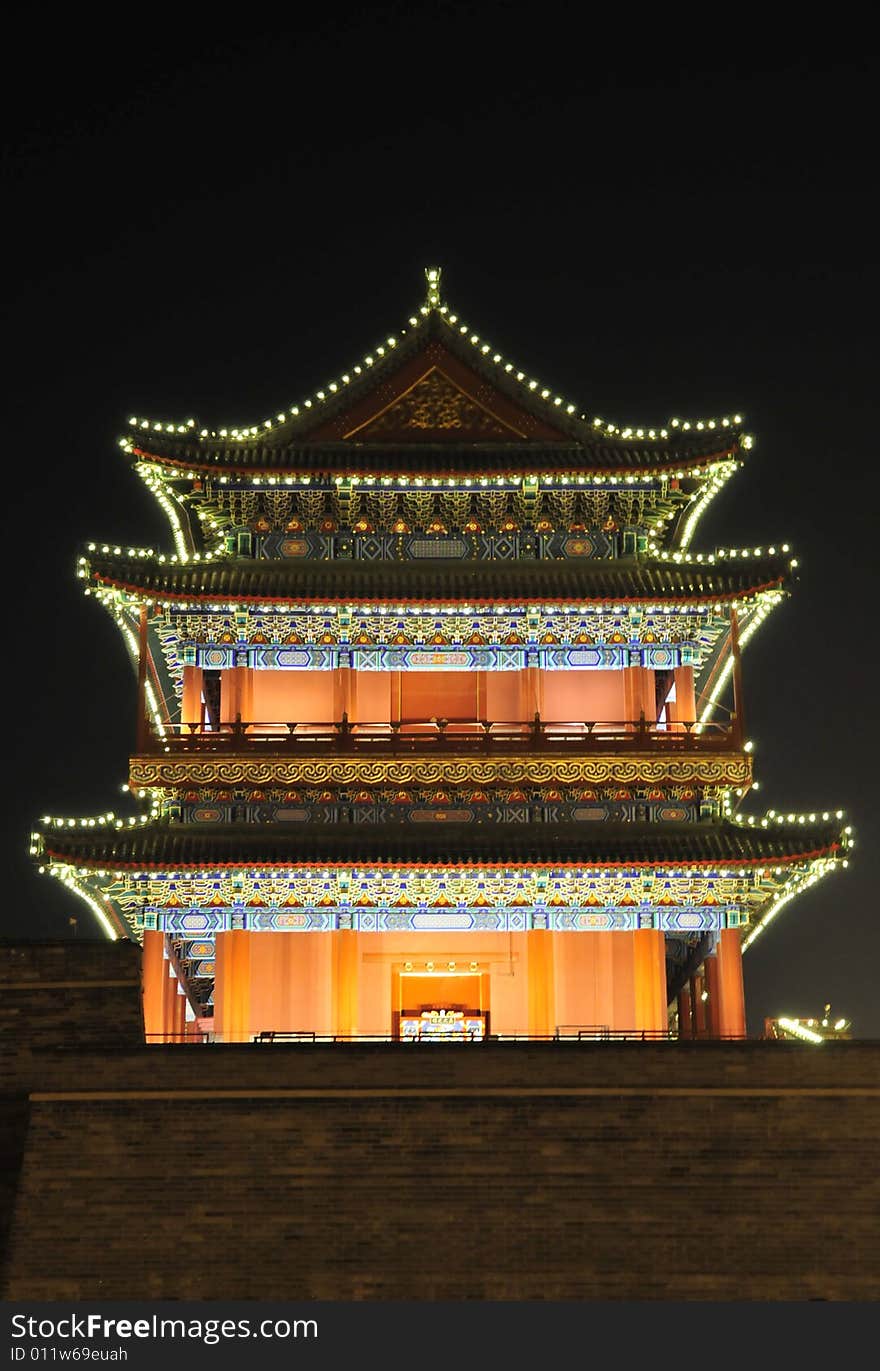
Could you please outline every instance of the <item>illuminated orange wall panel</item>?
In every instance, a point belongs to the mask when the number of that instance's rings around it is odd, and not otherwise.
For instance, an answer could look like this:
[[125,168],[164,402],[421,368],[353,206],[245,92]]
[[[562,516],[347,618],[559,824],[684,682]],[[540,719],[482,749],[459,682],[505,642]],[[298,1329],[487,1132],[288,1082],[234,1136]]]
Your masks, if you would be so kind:
[[315,670],[257,670],[251,672],[253,712],[249,719],[254,722],[307,722],[327,723],[342,715],[335,712],[336,672]]
[[556,994],[555,1025],[560,1027],[603,1028],[620,1031],[635,1030],[665,1030],[667,1022],[665,970],[663,933],[652,930],[640,930],[633,932],[560,932],[552,935]]
[[[663,933],[654,931],[563,933],[535,930],[522,934],[337,933],[224,933],[216,937],[215,1032],[222,1041],[248,1041],[260,1031],[313,1031],[319,1035],[387,1035],[392,1032],[394,1011],[417,1009],[423,1004],[490,1010],[492,1033],[550,1036],[560,1027],[665,1031],[667,1022]],[[167,999],[158,1032],[173,1031],[175,980],[167,990],[163,977],[161,992]],[[144,967],[158,961],[154,943]],[[735,981],[735,956],[731,954],[729,976]]]
[[438,972],[442,972],[448,961],[455,961],[460,972],[468,970],[472,961],[477,961],[479,972],[489,971],[491,1031],[501,1033],[528,1033],[528,992],[525,947],[526,934],[380,933],[358,936],[358,1033],[384,1035],[391,1033],[391,1012],[395,1008],[392,982],[395,971],[398,980],[406,962],[412,962],[413,971],[424,972],[426,962],[433,961]]
[[352,711],[350,715],[352,721],[365,722],[388,722],[391,717],[391,700],[392,672],[357,672]]
[[626,720],[624,686],[625,672],[620,670],[603,669],[594,671],[548,671],[542,673],[544,707],[541,716],[548,721],[597,721],[612,722]]
[[513,722],[528,717],[522,707],[523,701],[522,694],[521,673],[517,671],[492,671],[484,673],[486,698],[485,717],[491,720],[503,722]]
[[401,719],[406,720],[424,720],[433,716],[464,720],[475,720],[478,716],[478,684],[476,672],[435,671],[409,671],[401,673]]
[[491,934],[490,944],[485,944],[482,935],[479,940],[481,946],[491,945],[491,939],[496,939],[497,959],[491,961],[490,990],[491,1033],[511,1034],[528,1032],[528,978],[527,933]]
[[332,1035],[335,1030],[331,1003],[333,956],[333,935],[318,933],[260,933],[250,934],[252,941],[250,959],[251,985],[250,1035],[265,1031],[313,1031],[319,1035]]

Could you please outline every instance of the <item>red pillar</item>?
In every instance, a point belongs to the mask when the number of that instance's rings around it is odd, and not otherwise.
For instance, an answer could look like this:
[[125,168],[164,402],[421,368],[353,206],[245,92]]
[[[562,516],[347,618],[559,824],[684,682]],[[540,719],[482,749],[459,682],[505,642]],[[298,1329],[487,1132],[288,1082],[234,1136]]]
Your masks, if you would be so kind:
[[718,990],[718,1032],[724,1036],[742,1038],[746,1037],[746,1029],[742,959],[741,935],[738,927],[721,930],[716,951]]
[[527,933],[527,959],[529,1035],[536,1037],[551,1037],[555,1030],[555,1006],[552,931],[533,929]]
[[636,666],[624,668],[624,693],[626,721],[637,723],[644,717],[645,723],[649,726],[653,725],[657,720],[655,674],[654,669]]
[[221,674],[221,718],[224,723],[235,723],[237,716],[244,723],[253,723],[253,674],[248,666],[225,668]]
[[676,698],[671,704],[669,710],[669,719],[671,723],[693,723],[696,719],[696,708],[693,670],[693,666],[683,666],[674,668],[675,694]]
[[632,933],[633,948],[635,1017],[634,1028],[654,1033],[666,1033],[668,1026],[665,961],[665,940],[662,931],[651,929],[639,929]]
[[332,994],[335,1033],[344,1038],[354,1036],[358,1030],[357,1018],[358,996],[358,974],[359,962],[358,933],[351,930],[336,930],[330,936],[333,941]]
[[167,975],[167,964],[164,954],[165,934],[161,931],[149,930],[144,932],[143,945],[142,973],[144,1026],[146,1041],[150,1044],[162,1041],[164,1032],[164,982]]
[[202,720],[202,701],[203,673],[202,669],[196,666],[183,666],[183,685],[181,715],[181,722],[186,725],[191,724],[200,724]]
[[248,1042],[251,1035],[251,994],[250,933],[242,929],[216,934],[215,943],[215,1034],[221,1042]]

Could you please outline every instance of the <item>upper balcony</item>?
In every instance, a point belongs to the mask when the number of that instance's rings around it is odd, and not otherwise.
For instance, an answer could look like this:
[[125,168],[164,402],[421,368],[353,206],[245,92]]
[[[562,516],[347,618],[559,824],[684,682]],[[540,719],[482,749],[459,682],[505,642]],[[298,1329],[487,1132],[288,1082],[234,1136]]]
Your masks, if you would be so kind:
[[289,755],[320,756],[345,754],[390,756],[405,754],[575,755],[592,754],[738,754],[745,748],[737,717],[725,722],[653,722],[646,719],[615,721],[548,721],[536,714],[531,722],[513,721],[505,722],[437,717],[389,722],[350,722],[346,714],[338,722],[250,722],[240,720],[215,727],[207,723],[166,724],[161,733],[150,729],[143,738],[142,755],[171,754]]

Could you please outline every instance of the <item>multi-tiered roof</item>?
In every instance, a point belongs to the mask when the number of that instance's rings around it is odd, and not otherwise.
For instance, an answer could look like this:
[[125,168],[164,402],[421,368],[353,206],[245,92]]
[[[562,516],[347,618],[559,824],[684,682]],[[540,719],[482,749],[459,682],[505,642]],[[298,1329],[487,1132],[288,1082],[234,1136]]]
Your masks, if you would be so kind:
[[[131,789],[154,800],[146,823],[51,821],[34,840],[42,862],[88,900],[108,931],[136,936],[164,909],[172,932],[177,909],[307,910],[366,910],[435,900],[445,872],[519,873],[519,903],[552,910],[552,888],[567,910],[593,882],[592,907],[624,908],[621,880],[677,910],[719,907],[753,939],[794,893],[843,861],[850,840],[838,818],[742,818],[734,813],[752,778],[740,709],[719,722],[716,711],[737,666],[739,649],[788,592],[795,564],[787,546],[693,553],[698,520],[752,445],[739,416],[636,429],[592,416],[516,366],[441,301],[438,272],[431,271],[426,301],[404,328],[311,396],[254,425],[217,430],[132,417],[121,447],[169,516],[174,552],[89,544],[78,574],[114,616],[141,671],[142,703],[150,722],[131,764]],[[511,667],[576,663],[619,666],[639,661],[661,672],[686,663],[694,668],[698,714],[673,735],[631,718],[619,732],[585,721],[569,730],[442,732],[440,737],[359,734],[340,719],[329,728],[199,734],[180,726],[184,666],[290,665],[298,652],[314,665],[395,669],[452,649],[503,655]],[[388,788],[424,788],[426,775],[448,796],[441,823],[413,823],[389,805]],[[598,785],[630,796],[592,825],[574,819],[575,789],[589,800]],[[371,904],[370,876],[381,867],[398,873],[383,905]],[[196,822],[191,805],[207,786],[222,822]],[[278,821],[280,794],[296,795],[308,822]],[[350,821],[360,792],[371,796],[373,822]],[[318,823],[312,802],[323,787],[336,820]],[[519,810],[541,791],[542,821],[523,823]],[[708,923],[679,924],[684,950]],[[471,798],[466,824],[448,794]],[[500,888],[491,895],[496,915],[507,898]],[[661,807],[672,798],[678,806],[672,822]]]

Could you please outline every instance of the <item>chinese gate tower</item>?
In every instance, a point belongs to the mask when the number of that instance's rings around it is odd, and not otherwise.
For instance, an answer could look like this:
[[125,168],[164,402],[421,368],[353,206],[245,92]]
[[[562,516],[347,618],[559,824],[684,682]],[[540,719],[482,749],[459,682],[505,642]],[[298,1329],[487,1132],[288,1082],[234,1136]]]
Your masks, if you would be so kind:
[[428,270],[426,300],[404,328],[309,398],[248,428],[217,430],[133,418],[121,446],[168,516],[175,552],[88,545],[78,575],[117,621],[138,673],[139,731],[128,784],[151,808],[139,820],[47,820],[33,842],[40,863],[85,898],[107,936],[143,940],[145,1026],[150,1040],[249,1041],[259,1033],[449,1039],[616,1034],[744,1036],[742,953],[794,894],[843,862],[850,839],[837,814],[781,821],[736,813],[753,774],[741,705],[740,649],[787,592],[793,564],[786,545],[739,552],[692,552],[698,520],[752,445],[739,416],[635,430],[589,416],[502,355],[442,300],[439,269]]

